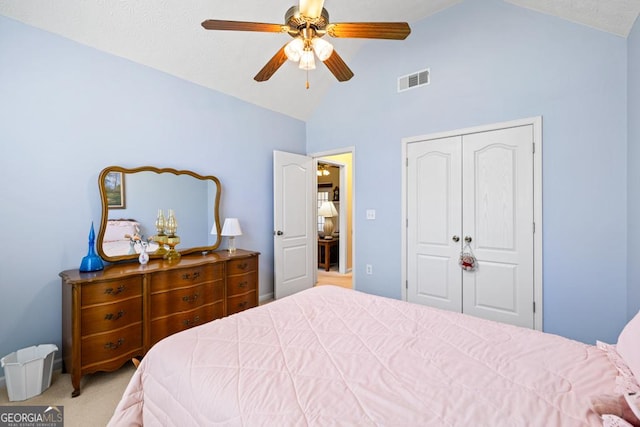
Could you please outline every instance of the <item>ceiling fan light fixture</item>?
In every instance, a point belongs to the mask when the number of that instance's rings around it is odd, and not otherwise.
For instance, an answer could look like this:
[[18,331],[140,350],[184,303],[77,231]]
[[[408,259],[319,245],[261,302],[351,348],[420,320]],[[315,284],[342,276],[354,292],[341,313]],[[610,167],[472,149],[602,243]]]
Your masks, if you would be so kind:
[[312,46],[315,53],[318,57],[323,62],[329,58],[333,52],[333,46],[328,42],[320,38],[316,37],[312,39]]
[[306,50],[302,53],[299,64],[299,68],[305,70],[312,70],[316,68],[315,63],[314,54],[312,50]]
[[327,35],[334,38],[347,38],[403,40],[410,34],[411,30],[407,22],[352,22],[330,23],[328,11],[323,7],[325,0],[299,0],[299,4],[289,8],[285,14],[284,24],[278,24],[259,22],[235,21],[215,19],[208,19],[202,22],[201,26],[207,30],[242,31],[250,31],[272,33],[286,33],[294,39],[281,47],[254,77],[254,81],[261,82],[269,80],[278,69],[288,60],[297,62],[300,69],[307,71],[307,80],[306,87],[309,88],[308,77],[308,71],[316,68],[314,56],[318,57],[339,82],[344,82],[350,80],[354,74],[330,43],[319,39]]
[[288,59],[295,62],[299,61],[303,53],[304,45],[304,41],[300,38],[296,38],[288,43],[285,48],[284,52]]

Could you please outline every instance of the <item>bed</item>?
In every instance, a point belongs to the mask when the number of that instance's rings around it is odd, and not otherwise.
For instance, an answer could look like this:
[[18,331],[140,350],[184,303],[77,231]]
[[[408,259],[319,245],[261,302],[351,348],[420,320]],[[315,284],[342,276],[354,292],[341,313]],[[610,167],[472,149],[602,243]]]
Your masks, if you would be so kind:
[[331,286],[320,286],[165,338],[149,351],[133,376],[109,424],[113,426],[155,425],[170,426],[240,425],[287,426],[299,425],[464,426],[602,426],[604,419],[589,409],[592,395],[609,394],[638,386],[630,369],[612,345],[591,346],[554,335]]

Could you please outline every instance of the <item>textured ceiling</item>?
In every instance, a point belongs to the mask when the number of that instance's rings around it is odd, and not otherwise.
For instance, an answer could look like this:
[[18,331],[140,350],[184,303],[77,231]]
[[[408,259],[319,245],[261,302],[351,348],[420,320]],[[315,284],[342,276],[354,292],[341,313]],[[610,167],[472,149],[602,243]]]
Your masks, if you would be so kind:
[[[0,14],[111,54],[131,60],[278,112],[303,120],[308,118],[331,85],[338,84],[328,70],[321,66],[310,75],[311,89],[305,90],[305,74],[289,61],[267,82],[257,83],[252,78],[289,38],[282,34],[218,31],[206,31],[199,24],[206,19],[219,19],[275,23],[284,23],[284,13],[297,0],[272,0],[268,2],[257,0],[193,0],[189,1],[153,0],[0,0]],[[640,10],[640,0],[504,0],[510,3],[626,37],[631,29]],[[325,0],[332,22],[375,21],[404,21],[412,23],[457,3],[461,0],[353,0],[347,1]],[[373,41],[353,39],[330,39],[347,64],[363,43],[377,43]]]

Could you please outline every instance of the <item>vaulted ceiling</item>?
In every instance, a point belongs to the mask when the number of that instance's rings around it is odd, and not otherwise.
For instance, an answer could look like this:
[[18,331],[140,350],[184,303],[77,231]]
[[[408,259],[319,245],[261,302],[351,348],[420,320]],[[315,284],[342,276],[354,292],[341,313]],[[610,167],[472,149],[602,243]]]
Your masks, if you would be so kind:
[[[337,83],[334,76],[320,66],[310,75],[311,89],[305,90],[305,73],[300,71],[294,63],[288,62],[267,82],[259,83],[252,78],[288,39],[285,34],[227,31],[206,31],[200,25],[206,18],[284,24],[284,12],[298,0],[205,0],[178,1],[162,0],[68,0],[60,1],[38,0],[0,0],[0,14],[108,53],[145,65],[272,110],[303,120],[309,117],[330,86]],[[504,0],[510,3],[565,19],[624,37],[628,35],[640,11],[640,0]],[[332,22],[404,21],[410,24],[460,2],[462,0],[352,0],[348,1],[326,0],[324,6],[329,11]],[[359,39],[330,39],[347,64],[364,43],[377,42]]]

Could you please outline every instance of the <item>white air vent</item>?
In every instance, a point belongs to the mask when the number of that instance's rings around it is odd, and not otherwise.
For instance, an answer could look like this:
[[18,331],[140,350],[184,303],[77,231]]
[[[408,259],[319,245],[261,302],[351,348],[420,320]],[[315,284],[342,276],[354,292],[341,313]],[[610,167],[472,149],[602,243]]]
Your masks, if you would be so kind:
[[424,69],[398,78],[398,92],[406,91],[407,90],[426,85],[430,84],[430,69]]

